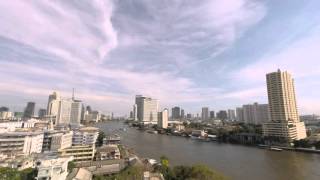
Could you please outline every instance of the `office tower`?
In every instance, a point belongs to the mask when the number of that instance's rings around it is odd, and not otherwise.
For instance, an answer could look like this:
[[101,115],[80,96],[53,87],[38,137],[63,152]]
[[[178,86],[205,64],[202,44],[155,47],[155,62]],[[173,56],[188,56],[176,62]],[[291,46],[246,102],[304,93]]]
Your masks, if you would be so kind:
[[59,103],[59,110],[58,115],[56,121],[57,124],[63,124],[65,125],[70,124],[71,117],[71,113],[72,105],[73,101],[71,100],[69,100],[61,99]]
[[248,105],[243,105],[243,112],[244,122],[248,124],[254,124],[255,120],[254,119],[254,110],[253,105],[247,104]]
[[183,118],[185,117],[185,113],[184,109],[181,109],[181,113],[180,117]]
[[178,106],[172,108],[172,119],[180,119],[181,115],[180,112],[181,114],[180,107],[176,107]]
[[139,122],[143,124],[157,124],[158,120],[158,100],[150,98],[151,97],[146,97],[139,95],[137,95],[135,101],[137,102],[135,103],[137,106],[137,117]]
[[89,106],[86,106],[86,111],[90,112],[89,113],[89,115],[92,111],[92,110],[91,106],[87,105]]
[[217,118],[221,120],[226,120],[228,116],[227,113],[227,111],[223,110],[219,111],[217,114]]
[[73,102],[71,102],[71,111],[70,120],[70,124],[75,125],[80,125],[81,118],[82,106],[82,102],[79,100],[73,100]]
[[55,92],[52,93],[54,94],[49,95],[48,102],[47,111],[47,115],[53,116],[57,116],[59,112],[60,100],[61,99],[59,93]]
[[7,107],[2,106],[1,108],[0,106],[0,112],[5,112],[9,111],[9,108]]
[[209,108],[207,107],[203,107],[201,113],[201,119],[204,120],[208,120],[209,118]]
[[243,108],[239,107],[237,107],[236,110],[236,117],[237,121],[242,122],[244,122],[244,115]]
[[168,126],[168,120],[169,116],[168,109],[164,109],[163,111],[158,113],[158,126],[161,128],[166,129]]
[[30,118],[34,116],[35,107],[35,103],[33,102],[28,102],[26,107],[24,111],[24,118]]
[[291,76],[288,72],[281,72],[279,69],[277,72],[273,72],[266,75],[268,95],[269,106],[270,118],[271,121],[263,124],[263,135],[269,137],[275,137],[278,141],[283,142],[290,142],[294,140],[297,140],[306,138],[306,131],[304,123],[300,121],[297,108],[295,92],[294,81]]
[[232,121],[234,121],[236,119],[235,114],[235,110],[229,109],[228,110],[228,119]]
[[47,113],[46,109],[39,109],[38,113],[38,117],[41,118],[43,118]]
[[210,119],[214,119],[215,117],[215,112],[214,111],[210,111]]

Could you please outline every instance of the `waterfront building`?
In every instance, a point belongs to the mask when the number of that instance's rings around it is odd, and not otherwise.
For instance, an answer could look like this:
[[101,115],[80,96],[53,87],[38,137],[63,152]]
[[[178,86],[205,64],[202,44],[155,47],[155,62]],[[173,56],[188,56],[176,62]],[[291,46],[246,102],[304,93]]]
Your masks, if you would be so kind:
[[241,107],[237,107],[236,110],[236,117],[237,121],[242,122],[244,122],[244,115],[243,108]]
[[120,159],[120,151],[118,147],[118,145],[105,145],[96,149],[96,160],[105,160]]
[[180,119],[181,117],[181,113],[180,115],[181,112],[180,107],[176,107],[178,106],[172,108],[172,117],[171,115],[172,119]]
[[68,174],[68,163],[73,160],[73,157],[72,156],[68,157],[55,157],[47,156],[47,157],[43,159],[39,159],[37,168],[38,172],[37,177],[38,180],[65,180]]
[[168,109],[165,109],[161,112],[159,112],[158,117],[158,125],[160,128],[167,129],[168,125],[168,117],[169,119]]
[[68,148],[58,150],[60,157],[68,157],[72,156],[74,157],[74,161],[78,162],[81,161],[92,161],[94,157],[96,151],[95,150],[95,146],[93,145],[80,145],[78,146],[72,146]]
[[295,92],[294,84],[294,80],[288,72],[283,72],[279,70],[277,72],[273,72],[266,75],[267,83],[268,95],[270,118],[271,121],[263,124],[263,135],[267,137],[272,137],[278,139],[279,141],[290,142],[294,140],[298,140],[306,138],[306,131],[305,127],[304,122],[301,122],[298,113]]
[[38,113],[38,117],[41,118],[45,117],[47,113],[47,110],[45,109],[39,109]]
[[235,110],[231,109],[228,109],[228,119],[232,121],[236,120]]
[[95,145],[97,139],[99,134],[99,128],[93,127],[81,127],[83,128],[75,129],[74,129],[72,141],[72,145],[76,146],[79,145]]
[[32,153],[41,153],[42,149],[43,139],[43,132],[22,131],[16,131],[12,132],[4,132],[0,133],[0,153],[10,155],[16,155],[20,154],[29,155]]
[[10,120],[14,118],[14,114],[12,112],[8,111],[1,111],[0,114],[0,120]]
[[30,118],[34,117],[35,106],[35,102],[28,102],[26,108],[25,108],[23,117],[26,118]]
[[223,110],[219,111],[217,114],[217,118],[221,120],[226,120],[228,118],[227,111]]
[[211,111],[209,112],[210,116],[210,119],[214,119],[215,117],[215,111]]
[[209,118],[209,108],[207,107],[202,107],[201,115],[201,119],[204,120],[208,120]]
[[158,100],[150,98],[151,97],[146,97],[139,95],[137,95],[135,101],[135,102],[137,106],[137,117],[139,122],[143,124],[157,124],[158,122],[158,106]]

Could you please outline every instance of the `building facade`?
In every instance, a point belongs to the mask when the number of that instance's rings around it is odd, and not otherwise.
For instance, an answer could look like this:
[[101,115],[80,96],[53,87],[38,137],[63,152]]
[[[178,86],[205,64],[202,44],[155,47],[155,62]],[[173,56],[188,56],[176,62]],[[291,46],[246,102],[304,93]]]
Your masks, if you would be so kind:
[[201,115],[201,119],[204,120],[208,120],[209,118],[209,108],[207,107],[202,107]]
[[277,138],[282,141],[290,142],[294,140],[298,140],[306,138],[306,131],[304,123],[300,121],[297,106],[295,92],[294,84],[294,80],[288,72],[283,72],[279,70],[277,72],[273,72],[266,75],[268,95],[270,118],[271,121],[263,124],[263,135],[267,137],[272,137]]
[[169,117],[168,109],[165,109],[161,112],[159,112],[158,117],[158,125],[160,128],[167,129],[168,125],[168,121]]
[[139,95],[137,95],[135,100],[137,107],[137,118],[140,123],[145,124],[157,124],[158,122],[158,108],[159,110],[158,100],[150,98],[151,97],[146,97]]

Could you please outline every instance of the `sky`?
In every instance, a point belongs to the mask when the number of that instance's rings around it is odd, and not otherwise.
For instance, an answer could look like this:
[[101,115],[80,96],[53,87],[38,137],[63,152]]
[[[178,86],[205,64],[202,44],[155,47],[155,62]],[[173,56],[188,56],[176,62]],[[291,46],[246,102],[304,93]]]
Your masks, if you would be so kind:
[[64,98],[70,98],[74,87],[76,97],[94,108],[103,112],[113,112],[117,115],[125,115],[131,110],[135,95],[140,94],[158,99],[161,108],[182,107],[186,112],[199,113],[202,107],[206,106],[215,111],[228,109],[255,102],[267,104],[267,99],[265,74],[279,69],[289,71],[295,79],[297,101],[300,114],[320,113],[320,1],[316,0],[301,1],[297,0],[187,0],[83,0],[29,1],[12,0],[0,2],[0,106],[7,106],[14,111],[21,111],[28,101],[35,101],[38,108],[46,107],[48,95],[57,90]]

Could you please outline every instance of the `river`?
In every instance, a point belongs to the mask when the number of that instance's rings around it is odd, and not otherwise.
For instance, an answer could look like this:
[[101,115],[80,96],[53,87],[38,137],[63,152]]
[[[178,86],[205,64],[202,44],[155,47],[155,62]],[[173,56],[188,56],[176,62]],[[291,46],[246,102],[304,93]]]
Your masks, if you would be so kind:
[[139,131],[134,128],[127,128],[127,131],[119,131],[119,128],[126,127],[122,122],[111,121],[113,122],[101,123],[95,125],[107,133],[116,133],[120,135],[122,143],[127,146],[133,148],[137,155],[142,157],[149,158],[159,159],[160,156],[164,155],[168,157],[171,165],[183,165],[204,164],[222,173],[226,176],[236,180],[320,180],[320,154],[311,154],[299,152],[294,152],[286,151],[278,152],[240,145],[228,144],[213,142],[200,142],[196,140],[180,137],[156,134],[150,134],[146,132]]

